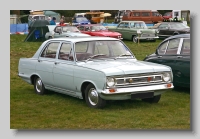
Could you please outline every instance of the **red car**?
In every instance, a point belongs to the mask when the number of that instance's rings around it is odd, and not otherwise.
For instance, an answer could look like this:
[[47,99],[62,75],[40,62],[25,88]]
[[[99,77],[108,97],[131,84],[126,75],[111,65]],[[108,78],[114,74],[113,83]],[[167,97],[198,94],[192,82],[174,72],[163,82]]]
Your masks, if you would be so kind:
[[86,25],[82,25],[78,26],[78,28],[81,32],[82,33],[88,34],[92,36],[98,36],[111,37],[119,39],[123,39],[120,37],[122,36],[121,33],[111,31],[107,31],[109,30],[104,26],[100,24],[90,24]]
[[168,12],[163,15],[164,20],[170,20],[168,19],[172,18],[172,12]]

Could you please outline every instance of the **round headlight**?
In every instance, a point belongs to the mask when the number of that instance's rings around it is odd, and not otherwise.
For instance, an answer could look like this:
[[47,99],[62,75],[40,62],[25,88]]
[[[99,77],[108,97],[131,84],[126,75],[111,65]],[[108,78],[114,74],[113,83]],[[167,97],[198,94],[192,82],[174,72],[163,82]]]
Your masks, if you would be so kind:
[[116,82],[114,78],[110,77],[107,77],[107,86],[110,87],[114,86]]
[[170,74],[168,73],[164,73],[163,76],[163,81],[167,82],[170,81]]

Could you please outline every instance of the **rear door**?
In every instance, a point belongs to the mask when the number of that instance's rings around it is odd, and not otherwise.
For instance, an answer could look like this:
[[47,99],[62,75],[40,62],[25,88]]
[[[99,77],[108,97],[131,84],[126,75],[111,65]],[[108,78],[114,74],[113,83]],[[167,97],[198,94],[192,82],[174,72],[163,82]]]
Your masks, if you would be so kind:
[[56,60],[56,53],[58,48],[60,44],[60,42],[52,41],[47,44],[45,48],[40,55],[38,59],[38,63],[36,65],[36,73],[38,73],[43,82],[46,87],[46,85],[50,86],[54,86],[53,77],[53,70],[54,64]]

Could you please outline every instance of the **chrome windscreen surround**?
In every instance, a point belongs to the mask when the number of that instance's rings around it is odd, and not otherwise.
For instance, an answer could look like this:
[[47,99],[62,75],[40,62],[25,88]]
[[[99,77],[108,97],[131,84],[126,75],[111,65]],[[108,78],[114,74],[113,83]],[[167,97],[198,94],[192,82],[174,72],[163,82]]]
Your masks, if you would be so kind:
[[[163,81],[162,77],[163,75],[163,73],[153,73],[155,74],[150,73],[148,74],[143,74],[131,75],[127,75],[123,77],[117,76],[114,77],[116,81],[115,87],[118,88],[126,87],[143,86],[148,85],[163,84],[168,82]],[[169,71],[168,73],[170,73]]]

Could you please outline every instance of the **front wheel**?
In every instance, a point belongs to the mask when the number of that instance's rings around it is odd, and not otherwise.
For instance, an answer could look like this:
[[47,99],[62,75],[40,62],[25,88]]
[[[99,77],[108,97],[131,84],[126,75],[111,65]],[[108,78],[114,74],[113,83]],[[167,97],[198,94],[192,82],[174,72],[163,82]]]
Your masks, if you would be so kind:
[[141,100],[147,102],[152,103],[158,103],[161,97],[161,95],[158,95],[151,98],[147,98]]
[[41,95],[45,94],[46,90],[43,83],[42,84],[42,80],[38,77],[36,77],[34,83],[34,87],[35,93]]
[[99,95],[95,87],[93,86],[95,85],[90,84],[86,87],[85,92],[85,100],[88,106],[94,108],[101,108],[105,107],[106,103],[106,100],[102,99]]
[[138,42],[137,36],[133,36],[132,39],[133,42],[136,43]]

